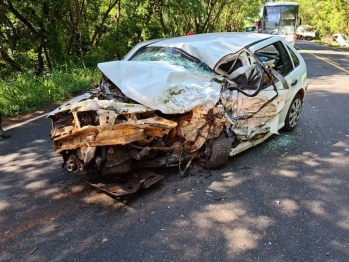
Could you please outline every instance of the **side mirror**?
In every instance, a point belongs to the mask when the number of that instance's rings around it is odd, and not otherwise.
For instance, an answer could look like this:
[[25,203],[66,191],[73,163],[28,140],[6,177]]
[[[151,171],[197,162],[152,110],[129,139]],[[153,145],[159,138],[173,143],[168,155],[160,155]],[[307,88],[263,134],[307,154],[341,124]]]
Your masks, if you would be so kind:
[[302,21],[301,17],[298,17],[298,25],[299,27],[302,23]]

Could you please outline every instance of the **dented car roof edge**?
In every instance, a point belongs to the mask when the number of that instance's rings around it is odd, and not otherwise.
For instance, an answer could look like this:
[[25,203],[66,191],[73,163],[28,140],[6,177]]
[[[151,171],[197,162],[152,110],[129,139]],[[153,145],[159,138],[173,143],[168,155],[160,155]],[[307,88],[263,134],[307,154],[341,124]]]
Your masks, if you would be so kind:
[[269,34],[249,33],[244,32],[240,33],[232,32],[221,32],[217,33],[198,34],[189,36],[151,40],[140,43],[131,50],[123,60],[130,60],[141,47],[171,47],[180,49],[202,61],[213,70],[217,73],[216,70],[220,65],[220,61],[224,61],[229,60],[229,56],[234,57],[238,52],[244,48],[247,48],[256,44],[263,40],[271,37]]

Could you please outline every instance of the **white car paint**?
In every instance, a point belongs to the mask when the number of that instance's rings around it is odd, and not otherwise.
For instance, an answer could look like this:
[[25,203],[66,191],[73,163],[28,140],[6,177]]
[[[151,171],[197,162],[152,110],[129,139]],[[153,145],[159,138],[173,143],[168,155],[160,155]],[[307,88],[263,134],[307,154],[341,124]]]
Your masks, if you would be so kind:
[[[160,162],[165,164],[182,156],[177,149],[183,148],[193,158],[213,149],[208,149],[211,142],[224,136],[225,144],[220,144],[220,148],[228,148],[228,152],[220,150],[225,155],[214,160],[220,165],[219,159],[237,154],[262,142],[287,124],[290,131],[296,126],[290,126],[290,121],[286,122],[289,109],[294,107],[293,99],[304,100],[307,86],[307,71],[305,61],[295,48],[282,37],[269,35],[250,33],[212,33],[149,41],[138,44],[120,61],[100,63],[98,67],[103,74],[103,80],[98,87],[97,93],[81,96],[52,112],[48,116],[54,121],[51,136],[57,152],[64,153],[69,165],[68,171],[82,170],[84,166],[98,164],[101,169],[102,150],[114,145],[124,154],[119,156],[108,150],[110,157],[109,167],[115,166],[114,172],[125,159],[142,162],[144,156],[151,157],[158,164],[155,152],[149,153],[150,148],[170,153],[160,156]],[[131,145],[133,153],[128,154]],[[299,111],[296,119],[298,124]],[[100,152],[95,148],[100,147]]]
[[340,46],[349,46],[349,42],[346,36],[345,36],[341,34],[334,34],[333,36],[333,40],[337,42]]

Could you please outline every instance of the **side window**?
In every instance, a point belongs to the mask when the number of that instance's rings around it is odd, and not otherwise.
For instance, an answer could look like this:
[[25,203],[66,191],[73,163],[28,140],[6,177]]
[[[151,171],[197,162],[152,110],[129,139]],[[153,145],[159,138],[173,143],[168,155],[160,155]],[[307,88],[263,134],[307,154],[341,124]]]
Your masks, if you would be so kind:
[[275,47],[279,50],[280,56],[281,61],[279,61],[279,65],[276,65],[277,70],[284,76],[288,75],[293,69],[293,67],[291,59],[287,51],[287,50],[282,42],[276,42],[275,45]]
[[272,61],[273,60],[274,65],[274,69],[278,71],[281,75],[285,76],[290,73],[293,69],[293,67],[291,59],[287,50],[282,42],[276,42],[273,44],[265,47],[255,52],[255,53],[259,58],[262,62]]
[[288,49],[290,53],[295,67],[298,67],[300,63],[298,58],[294,52],[289,48]]

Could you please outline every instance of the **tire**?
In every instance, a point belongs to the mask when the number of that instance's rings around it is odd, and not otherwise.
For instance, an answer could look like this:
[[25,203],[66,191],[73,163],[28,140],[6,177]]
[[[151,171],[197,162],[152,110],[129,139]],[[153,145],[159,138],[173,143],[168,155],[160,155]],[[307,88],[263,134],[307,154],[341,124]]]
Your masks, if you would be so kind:
[[231,149],[231,145],[227,137],[226,137],[223,132],[219,137],[215,138],[210,145],[210,155],[207,160],[206,164],[208,169],[218,169],[225,165],[229,157],[229,154]]
[[302,105],[303,101],[302,100],[302,96],[299,94],[297,94],[294,98],[287,113],[285,120],[285,125],[283,129],[284,130],[288,132],[293,130],[297,125],[299,121],[300,116],[302,109]]

